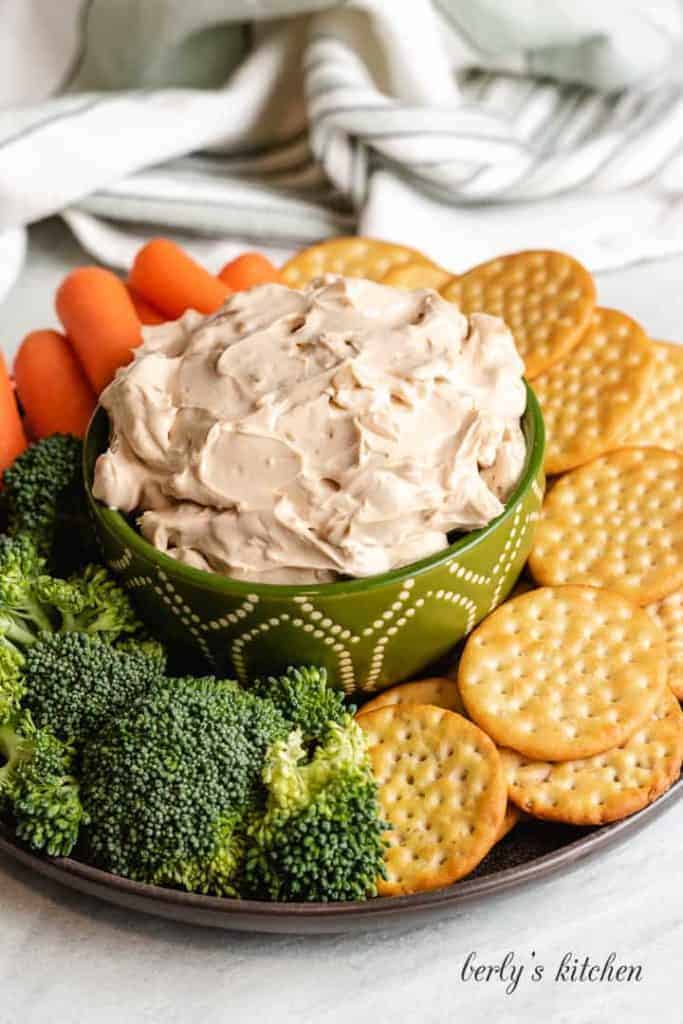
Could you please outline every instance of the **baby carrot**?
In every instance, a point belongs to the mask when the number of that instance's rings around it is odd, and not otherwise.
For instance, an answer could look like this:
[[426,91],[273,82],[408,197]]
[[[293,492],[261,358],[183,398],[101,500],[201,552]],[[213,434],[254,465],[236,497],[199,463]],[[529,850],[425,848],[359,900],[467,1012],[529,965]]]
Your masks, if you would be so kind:
[[59,318],[97,396],[110,381],[118,368],[130,361],[133,350],[141,341],[140,322],[124,283],[110,271],[96,267],[82,267],[69,274],[59,287],[56,297],[56,307]]
[[262,254],[255,252],[247,252],[230,261],[223,267],[218,276],[230,288],[234,291],[245,290],[261,284],[270,283],[282,283],[282,277],[279,270]]
[[131,286],[150,303],[168,317],[175,319],[191,308],[206,314],[213,312],[221,306],[230,293],[230,289],[220,280],[212,275],[197,263],[177,245],[168,239],[158,238],[147,243],[137,254],[129,278]]
[[14,373],[17,392],[33,437],[39,439],[61,431],[83,437],[96,404],[96,397],[68,340],[59,332],[52,330],[37,330],[27,335],[20,347],[14,363]]
[[0,351],[0,473],[8,468],[14,460],[27,446],[27,441],[17,405],[13,388],[7,370],[4,358]]
[[164,322],[166,318],[145,299],[129,286],[127,286],[128,292],[139,319],[143,325],[157,325]]

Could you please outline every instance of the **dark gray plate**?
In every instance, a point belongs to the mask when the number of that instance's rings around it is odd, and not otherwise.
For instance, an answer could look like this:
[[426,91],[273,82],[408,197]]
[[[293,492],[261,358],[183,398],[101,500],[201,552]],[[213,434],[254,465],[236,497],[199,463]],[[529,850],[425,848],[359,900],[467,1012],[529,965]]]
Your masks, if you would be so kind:
[[585,858],[621,841],[653,821],[667,807],[671,807],[683,794],[682,779],[663,796],[648,808],[616,824],[594,829],[582,829],[529,821],[519,825],[487,856],[475,873],[457,884],[429,893],[340,904],[301,903],[279,904],[203,896],[137,883],[102,871],[72,859],[54,859],[35,855],[19,844],[6,826],[0,824],[0,851],[47,877],[80,891],[118,905],[187,923],[236,930],[286,933],[334,933],[386,928],[394,924],[419,923],[425,919],[456,911],[463,904],[488,898],[504,891],[569,869]]

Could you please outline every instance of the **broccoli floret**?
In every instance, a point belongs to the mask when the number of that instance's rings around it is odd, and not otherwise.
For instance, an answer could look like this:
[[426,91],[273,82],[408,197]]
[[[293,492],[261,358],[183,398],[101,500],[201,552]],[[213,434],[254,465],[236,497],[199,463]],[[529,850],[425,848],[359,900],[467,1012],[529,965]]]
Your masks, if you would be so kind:
[[101,633],[112,639],[141,630],[141,624],[136,617],[126,593],[111,578],[104,568],[89,565],[79,574],[65,580],[45,573],[45,560],[39,555],[34,542],[28,535],[23,534],[16,537],[0,536],[0,636],[20,650],[29,648],[43,632],[81,631],[92,634]]
[[364,734],[350,715],[341,723],[331,721],[325,740],[308,761],[301,731],[296,729],[286,740],[276,741],[268,752],[263,774],[268,796],[265,812],[252,820],[249,829],[244,871],[246,889],[254,896],[274,900],[330,901],[361,900],[377,894],[377,879],[385,874],[383,833],[389,826],[381,819],[377,788],[368,759]]
[[85,837],[93,861],[111,871],[140,881],[174,884],[202,892],[235,895],[241,868],[241,821],[258,804],[261,773],[266,751],[273,742],[289,733],[288,725],[273,704],[239,688],[236,683],[208,678],[167,679],[153,686],[146,696],[117,717],[108,720],[101,731],[85,742],[82,763],[82,800],[91,821]]
[[0,722],[5,721],[23,703],[35,711],[40,724],[57,729],[62,736],[75,736],[98,726],[108,707],[114,711],[143,692],[151,682],[164,675],[166,658],[159,642],[142,639],[138,645],[123,645],[116,652],[111,644],[121,636],[142,630],[125,593],[103,569],[90,565],[78,576],[65,580],[45,574],[45,560],[38,554],[34,542],[26,535],[0,537]]
[[270,677],[254,684],[253,692],[272,700],[292,726],[300,729],[306,742],[321,738],[326,731],[329,722],[342,722],[348,711],[356,710],[346,707],[343,693],[330,687],[325,669],[312,666],[303,668],[288,668],[285,674],[279,677]]
[[24,658],[17,649],[0,638],[0,724],[6,722],[18,711],[25,692],[25,688],[22,671]]
[[[54,586],[51,602],[62,614],[61,630],[66,631],[77,631],[91,634],[102,633],[114,638],[124,634],[133,634],[141,629],[141,625],[124,590],[112,579],[106,569],[95,565],[89,565],[79,575],[73,576],[67,581],[69,589],[65,591],[61,604],[59,590]],[[48,589],[46,596],[51,596]]]
[[8,530],[11,535],[27,534],[33,539],[39,551],[48,561],[51,569],[65,574],[97,558],[93,532],[88,517],[82,470],[82,441],[70,435],[55,434],[32,445],[18,457],[4,475],[4,501],[7,514]]
[[143,632],[132,638],[127,638],[117,641],[116,646],[117,651],[128,651],[145,656],[148,662],[157,664],[156,674],[160,677],[165,674],[167,666],[167,651],[161,642],[148,636]]
[[196,857],[167,863],[158,867],[149,877],[149,883],[170,886],[206,894],[210,893],[235,897],[240,895],[239,886],[244,852],[243,813],[228,813],[214,821],[212,849],[208,856],[202,854]]
[[161,645],[128,644],[120,648],[100,636],[70,633],[44,634],[26,652],[24,666],[24,706],[28,708],[38,726],[48,726],[61,738],[71,737],[80,744],[89,735],[100,729],[107,718],[122,712],[136,700],[145,695],[151,686],[162,678],[165,668],[165,659]]
[[79,795],[78,783],[73,771],[75,751],[71,743],[58,740],[48,729],[37,729],[28,713],[23,713],[0,725],[0,753],[6,761],[0,769],[0,794],[13,813],[16,823],[16,835],[37,850],[44,850],[52,856],[67,856],[76,844],[81,826],[85,819]]
[[39,553],[34,541],[27,535],[21,535],[14,537],[3,534],[0,538],[0,583],[3,588],[0,592],[0,598],[6,593],[11,593],[11,588],[26,579],[38,577],[45,572],[45,560]]
[[23,535],[15,538],[0,536],[0,634],[21,647],[31,644],[40,630],[52,629],[52,622],[37,590],[37,584],[45,568],[45,562],[39,555],[33,542],[29,537]]

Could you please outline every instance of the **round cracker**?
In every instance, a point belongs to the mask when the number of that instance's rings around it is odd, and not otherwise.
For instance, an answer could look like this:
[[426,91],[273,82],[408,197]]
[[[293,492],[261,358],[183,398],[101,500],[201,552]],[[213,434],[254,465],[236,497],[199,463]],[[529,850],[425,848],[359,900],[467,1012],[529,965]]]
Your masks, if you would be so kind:
[[590,324],[568,357],[534,378],[534,390],[541,406],[545,424],[547,442],[545,468],[548,473],[555,474],[574,468],[618,446],[620,438],[643,405],[654,371],[654,346],[638,323],[617,310],[599,308],[594,311]]
[[640,604],[649,604],[683,586],[683,456],[657,448],[623,448],[604,455],[560,478],[546,497],[528,565],[535,579],[542,585],[581,584],[608,588]]
[[455,680],[444,677],[431,677],[397,685],[382,692],[361,707],[358,714],[364,714],[385,706],[401,704],[433,705],[465,715],[465,711]]
[[[456,712],[456,713],[466,717],[466,711],[454,679],[442,677],[431,677],[426,679],[402,684],[388,689],[364,705],[357,714],[358,716],[382,707],[401,704],[432,705]],[[515,826],[521,818],[520,810],[508,801],[504,818],[496,841],[502,840]]]
[[499,842],[515,828],[523,816],[521,810],[514,804],[508,800],[505,815],[496,841]]
[[417,250],[404,246],[363,237],[341,237],[328,240],[298,252],[282,268],[282,276],[288,287],[299,288],[328,272],[351,277],[358,277],[380,282],[390,270],[410,262],[430,266],[435,266]]
[[392,825],[387,837],[390,844],[386,854],[387,879],[377,882],[380,895],[398,895],[430,890],[450,884],[470,872],[483,858],[499,836],[507,804],[507,789],[498,750],[488,736],[460,715],[436,706],[390,705],[361,715],[356,719],[366,735],[374,774],[379,784],[382,815]]
[[502,750],[501,754],[512,800],[522,809],[537,818],[577,825],[597,825],[621,819],[642,809],[668,789],[679,776],[683,757],[683,714],[673,694],[666,687],[655,709],[646,723],[621,746],[591,758],[557,763],[531,762],[512,750]]
[[460,662],[458,686],[468,714],[499,746],[512,748],[530,758],[557,761],[594,756],[623,742],[652,714],[666,682],[666,655],[664,634],[646,612],[620,596],[598,588],[569,586],[534,590],[500,606],[469,637]]
[[622,443],[627,445],[652,446],[683,452],[683,346],[664,342],[655,342],[653,346],[655,360],[646,400],[624,432]]
[[668,657],[668,674],[667,679],[670,688],[679,700],[683,700],[683,589],[679,589],[658,602],[647,606],[646,610],[662,629],[665,634]]
[[595,305],[595,285],[589,272],[578,262],[564,253],[540,250],[520,252],[501,257],[475,267],[463,275],[453,279],[440,290],[445,298],[458,304],[464,313],[483,312],[502,317],[511,329],[519,352],[525,362],[526,376],[531,379],[565,356],[579,340],[581,334],[588,325]]
[[406,264],[392,268],[382,279],[383,284],[410,290],[430,288],[438,291],[453,277],[450,273],[437,265],[419,262],[411,262]]

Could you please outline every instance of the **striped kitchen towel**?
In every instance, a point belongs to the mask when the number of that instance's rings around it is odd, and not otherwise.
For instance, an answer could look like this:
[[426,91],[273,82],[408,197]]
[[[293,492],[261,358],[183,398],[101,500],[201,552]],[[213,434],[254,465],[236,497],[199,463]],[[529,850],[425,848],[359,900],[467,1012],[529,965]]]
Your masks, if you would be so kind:
[[159,231],[180,235],[212,266],[246,244],[262,246],[276,257],[324,236],[359,231],[417,245],[453,269],[522,245],[558,246],[573,251],[596,269],[683,249],[683,86],[675,71],[682,33],[678,0],[649,5],[626,0],[518,2],[499,0],[208,0],[188,4],[183,0],[3,0],[0,52],[0,249],[4,254],[0,291],[21,263],[24,225],[59,212],[84,244],[101,261],[125,268],[141,239]]

